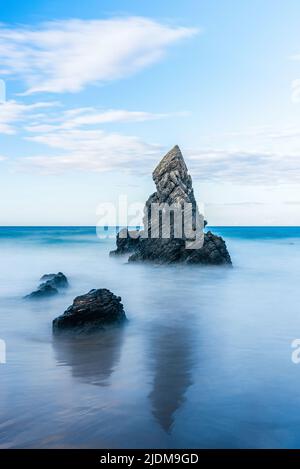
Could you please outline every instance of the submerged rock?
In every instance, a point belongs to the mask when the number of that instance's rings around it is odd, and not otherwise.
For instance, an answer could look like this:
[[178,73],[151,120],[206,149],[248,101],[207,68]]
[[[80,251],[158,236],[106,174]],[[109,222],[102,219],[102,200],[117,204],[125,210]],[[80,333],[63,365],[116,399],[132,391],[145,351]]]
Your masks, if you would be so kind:
[[47,282],[42,284],[41,284],[37,290],[26,296],[25,295],[25,299],[40,299],[54,296],[58,294],[58,290],[50,284]]
[[64,330],[70,330],[75,329],[79,331],[89,331],[107,326],[124,322],[127,319],[121,302],[121,298],[116,296],[109,289],[93,289],[88,293],[75,298],[72,305],[60,316],[53,320],[53,331],[58,332]]
[[42,276],[40,280],[42,281],[37,290],[26,296],[25,295],[25,299],[40,299],[49,297],[57,295],[59,293],[59,289],[68,287],[68,281],[66,277],[63,273],[59,272],[58,274],[46,274]]
[[[207,223],[199,212],[194,195],[191,177],[188,172],[183,156],[177,144],[172,150],[167,153],[155,169],[152,176],[156,186],[156,191],[148,199],[145,205],[143,222],[145,230],[138,232],[131,232],[126,229],[121,231],[117,237],[117,249],[110,254],[130,254],[129,262],[150,261],[161,264],[178,262],[187,263],[213,265],[231,264],[231,259],[224,240],[210,232],[204,233],[204,229]],[[156,209],[156,218],[152,215]],[[186,221],[190,221],[188,230]]]
[[67,277],[61,272],[56,273],[58,274],[46,274],[42,276],[40,280],[45,282],[57,288],[65,288],[68,286],[68,282]]

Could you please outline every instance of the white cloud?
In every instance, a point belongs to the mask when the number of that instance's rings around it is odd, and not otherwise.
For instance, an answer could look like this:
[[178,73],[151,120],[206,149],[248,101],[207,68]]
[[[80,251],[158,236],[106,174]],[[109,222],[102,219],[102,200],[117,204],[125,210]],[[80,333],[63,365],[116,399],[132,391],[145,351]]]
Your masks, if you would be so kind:
[[15,125],[20,122],[29,117],[32,113],[34,111],[55,105],[57,103],[42,103],[27,104],[21,103],[11,100],[0,104],[0,133],[7,134],[13,134],[17,132]]
[[140,70],[157,61],[162,57],[168,47],[175,43],[196,33],[196,29],[165,25],[144,17],[129,17],[125,18],[100,20],[65,20],[43,24],[33,29],[25,27],[11,28],[4,25],[0,26],[0,53],[1,73],[21,77],[27,84],[27,94],[38,92],[78,92],[90,83],[101,83],[125,77]]
[[[61,103],[54,102],[30,104],[25,104],[14,102],[5,103],[0,114],[0,132],[13,133],[22,128],[27,134],[21,134],[23,138],[35,144],[44,146],[47,150],[36,156],[17,158],[18,167],[39,169],[43,172],[54,173],[69,170],[104,171],[115,170],[136,172],[151,171],[155,156],[159,157],[163,147],[158,145],[144,142],[136,136],[126,135],[114,132],[106,132],[101,128],[104,124],[115,123],[142,122],[176,116],[185,116],[187,113],[153,113],[141,111],[115,110],[100,110],[92,107],[86,108],[76,108],[64,110],[60,107],[53,108]],[[43,107],[48,107],[47,112],[36,112]],[[34,152],[39,147],[31,146]],[[20,120],[22,126],[18,125]]]
[[46,173],[55,173],[67,170],[79,170],[103,172],[113,170],[123,171],[126,170],[139,172],[145,165],[151,168],[153,164],[153,160],[162,150],[158,145],[146,143],[136,137],[123,135],[116,133],[108,133],[101,130],[91,130],[69,129],[55,132],[38,135],[27,138],[30,140],[56,150],[55,155],[45,155],[23,158],[19,160],[19,166],[26,167],[34,167]]
[[176,116],[185,116],[187,113],[152,113],[140,111],[116,110],[117,109],[104,110],[100,111],[95,108],[79,108],[65,111],[59,116],[54,117],[44,116],[44,119],[39,119],[39,123],[34,123],[26,127],[27,131],[40,133],[49,132],[62,129],[73,129],[88,126],[94,126],[112,123],[123,123],[142,122],[163,119]]
[[284,126],[274,126],[268,125],[239,129],[235,131],[218,134],[203,136],[200,144],[192,148],[186,149],[185,153],[192,176],[196,177],[204,181],[206,180],[222,182],[231,182],[237,184],[258,184],[265,185],[286,183],[291,184],[295,183],[299,184],[300,178],[300,131],[296,125],[287,122]]
[[300,102],[300,79],[294,79],[291,84],[291,99],[294,104],[296,104]]
[[220,202],[206,203],[205,206],[208,207],[216,207],[214,206],[221,207],[225,206],[232,207],[236,207],[243,206],[241,207],[250,206],[259,206],[264,205],[266,204],[262,202],[252,201],[243,201],[241,202]]
[[210,149],[201,151],[195,150],[190,150],[186,151],[188,166],[193,177],[206,181],[229,182],[240,184],[259,184],[266,185],[284,183],[294,183],[300,181],[300,153],[294,153],[268,152],[237,150],[233,151],[221,149]]
[[[69,170],[94,171],[100,172],[109,171],[124,171],[136,174],[150,174],[157,163],[168,149],[160,145],[143,142],[137,137],[105,132],[101,130],[71,129],[62,129],[58,131],[35,135],[27,138],[31,141],[45,146],[55,151],[53,155],[44,154],[20,160],[21,166],[39,169],[43,172],[54,173]],[[265,153],[238,150],[232,151],[222,149],[190,150],[182,148],[190,173],[195,181],[242,184],[256,184],[269,185],[283,183],[295,183],[300,181],[300,154]]]
[[[19,159],[19,165],[53,173],[69,170],[92,171],[126,171],[135,174],[150,174],[159,160],[168,149],[160,145],[145,142],[134,136],[103,130],[104,124],[119,122],[136,122],[170,117],[170,114],[158,114],[139,111],[117,110],[101,110],[92,107],[63,110],[52,109],[35,120],[34,112],[25,128],[28,132],[26,139],[36,144],[44,146],[46,150],[35,156]],[[193,178],[204,181],[230,182],[237,184],[257,184],[300,183],[300,132],[293,126],[278,129],[267,126],[260,128],[254,128],[241,132],[221,136],[221,145],[215,147],[207,142],[193,149],[182,148],[188,167]],[[41,107],[46,104],[41,103],[28,108]],[[20,113],[25,112],[22,106]],[[217,136],[212,139],[218,141]],[[231,141],[237,142],[234,146]]]

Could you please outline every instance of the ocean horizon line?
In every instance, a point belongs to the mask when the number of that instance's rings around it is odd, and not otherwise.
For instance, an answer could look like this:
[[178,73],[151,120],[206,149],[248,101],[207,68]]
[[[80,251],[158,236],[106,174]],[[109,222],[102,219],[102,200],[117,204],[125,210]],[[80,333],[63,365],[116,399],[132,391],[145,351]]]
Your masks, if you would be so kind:
[[[101,226],[93,225],[0,225],[0,229],[15,228],[48,228],[46,229],[53,228],[89,228],[93,229],[102,228],[122,228],[127,227],[131,229],[135,229],[138,227],[143,230],[143,226],[139,225],[99,225]],[[208,223],[207,227],[212,228],[300,228],[300,225],[209,225]]]

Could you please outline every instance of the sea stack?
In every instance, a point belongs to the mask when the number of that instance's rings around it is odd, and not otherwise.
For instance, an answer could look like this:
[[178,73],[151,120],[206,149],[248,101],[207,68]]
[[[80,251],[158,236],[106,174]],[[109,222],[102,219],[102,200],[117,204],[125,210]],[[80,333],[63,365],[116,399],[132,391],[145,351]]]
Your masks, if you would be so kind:
[[[175,145],[163,158],[153,172],[153,179],[156,186],[156,191],[148,199],[145,205],[143,222],[144,230],[139,232],[132,232],[125,228],[117,235],[117,249],[110,254],[116,255],[130,253],[129,262],[150,261],[161,264],[179,263],[211,265],[231,265],[231,259],[223,239],[210,232],[204,233],[205,222],[203,216],[199,213],[192,185],[192,180],[179,147]],[[165,222],[169,215],[169,223]]]

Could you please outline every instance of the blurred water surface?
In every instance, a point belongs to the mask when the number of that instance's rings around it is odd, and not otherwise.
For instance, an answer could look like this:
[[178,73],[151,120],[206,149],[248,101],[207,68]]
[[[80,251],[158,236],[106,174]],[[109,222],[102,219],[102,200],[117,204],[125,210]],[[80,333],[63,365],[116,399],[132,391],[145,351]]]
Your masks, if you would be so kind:
[[[0,448],[61,448],[65,447],[126,448],[142,447],[215,448],[299,448],[300,402],[300,367],[291,362],[291,341],[300,337],[299,285],[300,277],[300,228],[216,228],[212,230],[225,237],[235,268],[212,268],[177,266],[129,265],[125,259],[110,258],[107,253],[114,248],[114,229],[107,230],[111,237],[98,239],[94,228],[0,228],[0,338],[7,342],[7,363],[0,366]],[[121,297],[129,322],[125,327],[86,337],[52,339],[51,321],[69,306],[75,296],[88,292],[91,288],[108,288]],[[22,300],[23,296],[35,289],[42,274],[63,271],[69,278],[70,288],[56,298],[32,302]]]

